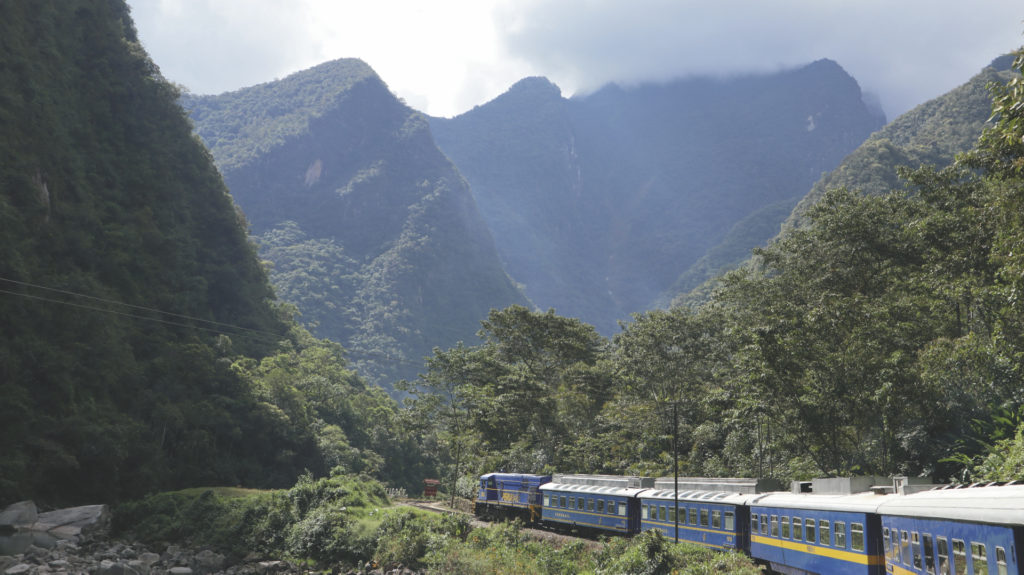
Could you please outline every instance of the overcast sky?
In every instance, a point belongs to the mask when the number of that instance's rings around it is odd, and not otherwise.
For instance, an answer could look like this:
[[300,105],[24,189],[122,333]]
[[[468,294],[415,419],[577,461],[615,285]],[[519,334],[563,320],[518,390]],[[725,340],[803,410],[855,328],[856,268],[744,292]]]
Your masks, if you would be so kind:
[[868,91],[879,97],[889,119],[966,81],[997,56],[1024,45],[1024,2],[1020,0],[128,0],[143,44],[166,77],[198,94],[219,93],[276,79],[334,58],[363,58],[410,106],[433,115],[452,116],[488,101],[525,76],[544,75],[560,86],[565,96],[593,90],[608,82],[626,83],[663,80],[688,75],[764,72],[802,65],[821,58],[835,59]]

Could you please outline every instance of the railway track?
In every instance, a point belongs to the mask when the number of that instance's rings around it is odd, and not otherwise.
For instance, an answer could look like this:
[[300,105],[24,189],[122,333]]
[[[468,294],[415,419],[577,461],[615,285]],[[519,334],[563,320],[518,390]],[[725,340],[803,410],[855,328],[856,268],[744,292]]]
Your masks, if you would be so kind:
[[[495,523],[482,520],[469,512],[452,508],[440,501],[426,501],[408,500],[401,502],[395,502],[395,506],[409,506],[435,513],[441,513],[456,514],[468,517],[471,526],[475,528],[492,527]],[[566,543],[574,541],[581,541],[592,547],[599,547],[601,543],[590,538],[580,537],[538,528],[523,527],[521,531],[534,539],[544,541],[560,543]]]

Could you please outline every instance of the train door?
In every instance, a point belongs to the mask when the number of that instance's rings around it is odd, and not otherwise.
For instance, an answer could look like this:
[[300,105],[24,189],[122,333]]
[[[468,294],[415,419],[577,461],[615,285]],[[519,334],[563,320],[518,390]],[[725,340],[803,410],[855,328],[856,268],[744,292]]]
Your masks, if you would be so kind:
[[494,476],[491,476],[486,479],[486,495],[485,499],[488,501],[498,501],[498,496],[497,483]]

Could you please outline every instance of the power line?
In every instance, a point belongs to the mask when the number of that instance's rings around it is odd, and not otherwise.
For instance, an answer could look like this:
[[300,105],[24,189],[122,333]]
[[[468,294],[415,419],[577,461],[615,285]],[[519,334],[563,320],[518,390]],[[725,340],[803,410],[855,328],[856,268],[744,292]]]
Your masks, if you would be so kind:
[[282,336],[276,333],[166,311],[154,308],[130,304],[80,293],[0,277],[0,281],[100,302],[132,309],[147,311],[181,319],[208,324],[210,327],[174,321],[78,303],[31,294],[0,289],[0,294],[6,294],[50,303],[54,303],[87,310],[113,314],[134,319],[159,323],[172,326],[189,328],[221,334],[232,330],[236,331],[229,335],[270,338],[277,342]]

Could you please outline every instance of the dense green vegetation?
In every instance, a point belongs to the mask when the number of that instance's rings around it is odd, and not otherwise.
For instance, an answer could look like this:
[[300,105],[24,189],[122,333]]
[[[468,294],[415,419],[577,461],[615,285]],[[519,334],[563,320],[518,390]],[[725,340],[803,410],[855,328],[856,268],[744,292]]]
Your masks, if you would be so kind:
[[[52,502],[112,498],[199,478],[244,481],[269,462],[259,446],[239,439],[263,426],[265,415],[221,361],[229,335],[235,352],[261,357],[286,336],[286,322],[270,302],[273,294],[220,178],[177,104],[177,93],[141,49],[124,2],[82,0],[74,2],[4,2],[0,7],[0,218],[0,427],[5,446],[0,462],[0,500],[31,494]],[[210,466],[212,455],[234,454]]]
[[184,98],[198,133],[207,143],[235,198],[249,219],[263,257],[271,262],[270,277],[280,297],[298,308],[301,322],[317,335],[342,343],[362,376],[369,382],[389,387],[398,379],[415,377],[433,346],[448,346],[471,337],[490,308],[527,302],[503,270],[491,237],[461,176],[434,144],[425,118],[399,101],[363,61],[338,59],[277,81],[218,96]]
[[803,478],[822,475],[885,474],[929,475],[940,481],[1011,477],[1019,473],[1022,402],[1020,391],[1024,337],[1020,292],[1024,270],[1021,192],[1024,188],[1024,89],[1017,74],[1007,85],[992,83],[996,99],[994,122],[971,150],[947,168],[900,169],[901,184],[884,194],[832,189],[805,212],[806,222],[757,252],[754,265],[726,274],[705,305],[639,314],[610,342],[581,322],[517,307],[491,313],[477,346],[437,350],[414,393],[413,409],[430,413],[450,454],[444,465],[456,475],[493,470],[670,474],[673,407],[679,415],[680,474]]
[[415,429],[384,391],[367,387],[349,368],[340,345],[316,340],[291,322],[292,310],[276,303],[265,272],[246,236],[245,226],[205,148],[195,139],[174,87],[165,81],[140,46],[125,3],[117,0],[0,2],[0,343],[0,430],[5,446],[0,457],[0,502],[34,497],[42,506],[116,501],[160,490],[201,484],[285,487],[307,469],[322,475],[334,466],[412,486],[426,473]]
[[[610,86],[592,94],[563,98],[558,88],[543,78],[525,78],[496,99],[452,119],[431,119],[431,127],[438,143],[469,182],[508,271],[538,306],[589,322],[605,335],[614,334],[631,313],[649,309],[680,277],[711,249],[727,239],[734,244],[721,250],[705,274],[744,258],[749,250],[773,237],[791,208],[825,170],[831,170],[885,121],[863,103],[859,86],[837,63],[824,60],[796,69],[769,75],[724,79],[688,78],[657,85]],[[727,238],[728,231],[760,211],[760,221]],[[783,203],[784,209],[765,209]]]

